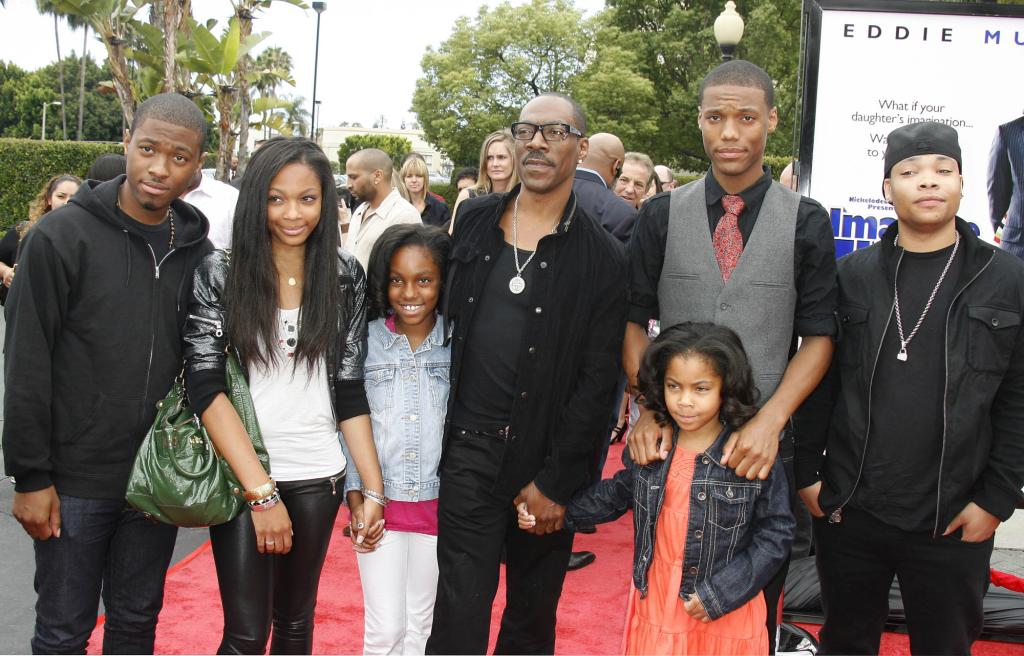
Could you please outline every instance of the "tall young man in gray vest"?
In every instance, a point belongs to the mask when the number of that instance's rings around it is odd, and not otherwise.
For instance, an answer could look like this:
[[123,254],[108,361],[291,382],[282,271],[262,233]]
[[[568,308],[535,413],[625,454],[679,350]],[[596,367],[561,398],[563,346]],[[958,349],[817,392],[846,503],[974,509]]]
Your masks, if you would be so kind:
[[[793,489],[791,416],[828,370],[835,336],[836,274],[833,235],[829,218],[822,206],[775,183],[763,164],[765,142],[777,123],[772,80],[760,67],[738,59],[718,66],[701,83],[698,123],[712,168],[704,178],[650,199],[640,210],[630,247],[631,295],[624,351],[624,367],[634,386],[641,356],[648,343],[645,327],[652,318],[667,326],[684,321],[710,321],[730,327],[740,335],[750,359],[760,395],[760,412],[727,443],[722,463],[748,479],[765,478],[780,450]],[[650,412],[644,410],[629,440],[630,454],[641,465],[667,456],[673,431],[657,424]],[[774,644],[776,607],[788,563],[766,590],[770,644]]]

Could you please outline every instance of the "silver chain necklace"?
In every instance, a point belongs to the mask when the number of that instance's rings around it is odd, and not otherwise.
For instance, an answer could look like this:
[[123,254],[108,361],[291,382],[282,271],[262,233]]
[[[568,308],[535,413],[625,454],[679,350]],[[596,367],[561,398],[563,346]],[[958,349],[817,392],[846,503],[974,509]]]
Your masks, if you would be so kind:
[[[919,329],[934,300],[941,285],[949,270],[957,252],[960,241],[959,233],[957,232],[952,251],[931,293],[921,314],[909,336],[904,337],[904,331],[901,318],[898,290],[898,286],[894,280],[894,303],[895,315],[901,346],[896,358],[900,361],[908,361],[907,347]],[[896,243],[898,244],[899,235],[896,236]]]
[[[522,273],[536,254],[539,249],[535,249],[522,265],[519,264],[519,257],[517,244],[518,240],[518,214],[519,196],[517,195],[514,202],[512,231],[513,241],[513,247],[516,273],[510,280],[508,285],[511,292],[517,295],[523,292],[526,287],[526,283],[522,275]],[[557,221],[549,234],[554,234],[559,226]]]

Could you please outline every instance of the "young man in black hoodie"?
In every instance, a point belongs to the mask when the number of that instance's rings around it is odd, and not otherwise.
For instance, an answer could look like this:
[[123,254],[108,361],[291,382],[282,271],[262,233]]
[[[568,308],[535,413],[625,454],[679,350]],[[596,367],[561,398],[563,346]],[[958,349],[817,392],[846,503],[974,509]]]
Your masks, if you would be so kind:
[[820,637],[822,654],[877,654],[888,611],[892,579],[898,576],[913,654],[967,654],[981,630],[995,528],[1015,512],[1024,478],[1024,262],[978,239],[969,224],[956,216],[962,194],[961,153],[956,130],[936,122],[901,127],[888,134],[883,190],[898,219],[876,244],[841,259],[838,270],[841,333],[832,370],[820,389],[807,401],[808,425],[824,428],[797,433],[796,477],[801,496],[812,515],[825,621]]
[[188,98],[174,94],[160,94],[139,105],[126,141],[127,174],[104,183],[86,182],[68,205],[40,220],[24,242],[19,269],[6,306],[6,390],[3,447],[6,472],[17,480],[13,513],[35,542],[37,604],[32,653],[83,653],[95,624],[101,589],[106,612],[104,653],[152,653],[157,616],[162,605],[164,579],[175,541],[176,528],[151,522],[125,504],[126,485],[135,454],[156,413],[156,402],[164,396],[181,367],[181,335],[194,267],[209,250],[207,218],[179,198],[202,163],[206,131],[205,116]]

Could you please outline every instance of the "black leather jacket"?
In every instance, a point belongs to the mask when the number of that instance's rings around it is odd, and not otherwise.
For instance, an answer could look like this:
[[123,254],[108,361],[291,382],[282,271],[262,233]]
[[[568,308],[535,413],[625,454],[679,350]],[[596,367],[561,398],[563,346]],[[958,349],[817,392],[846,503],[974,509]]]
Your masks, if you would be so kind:
[[[225,329],[225,308],[223,293],[229,266],[229,254],[221,249],[208,254],[195,270],[192,295],[183,333],[186,383],[193,410],[200,416],[219,391],[224,391],[225,371],[225,355],[228,344]],[[366,279],[362,268],[354,257],[347,253],[339,252],[338,267],[338,280],[340,296],[345,306],[339,320],[337,347],[328,355],[335,415],[338,421],[366,412],[343,412],[338,407],[339,388],[346,386],[362,388],[367,335],[366,306]],[[365,393],[361,404],[365,405]]]
[[[956,222],[966,257],[946,319],[945,352],[946,371],[942,443],[938,487],[934,501],[936,536],[971,501],[1004,521],[1015,511],[1024,483],[1024,333],[1021,322],[1024,311],[1024,262],[976,238],[968,223],[958,218]],[[839,315],[841,332],[830,373],[801,409],[796,434],[796,483],[801,489],[821,480],[820,507],[834,521],[841,521],[841,510],[852,497],[861,475],[871,420],[871,391],[877,359],[893,308],[893,283],[902,253],[893,243],[899,227],[894,223],[876,245],[854,252],[839,262]]]

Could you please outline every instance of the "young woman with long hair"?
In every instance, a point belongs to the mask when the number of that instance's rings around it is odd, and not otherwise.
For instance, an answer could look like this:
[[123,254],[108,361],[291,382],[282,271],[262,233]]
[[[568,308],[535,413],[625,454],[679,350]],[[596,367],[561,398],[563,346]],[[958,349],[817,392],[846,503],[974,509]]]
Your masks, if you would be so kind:
[[453,212],[450,232],[454,231],[455,217],[459,206],[463,200],[491,193],[507,192],[517,185],[519,181],[514,159],[515,143],[510,131],[506,128],[492,132],[488,135],[481,146],[477,184],[462,190],[458,195]]
[[[342,485],[347,464],[336,433],[340,429],[364,486],[360,490],[366,501],[355,514],[356,540],[371,547],[383,534],[383,482],[375,450],[363,378],[366,343],[365,277],[355,258],[338,252],[338,221],[336,192],[328,158],[311,140],[277,137],[254,154],[242,183],[234,220],[231,251],[215,251],[197,268],[185,332],[186,383],[191,401],[219,452],[225,457],[245,489],[250,508],[231,521],[210,529],[226,624],[218,653],[263,653],[272,628],[271,653],[311,653],[314,611],[320,574],[343,493]],[[225,352],[234,351],[247,372],[253,403],[270,459],[270,478],[259,463],[239,416],[225,394]]]
[[0,305],[5,302],[8,289],[13,281],[21,242],[31,227],[44,215],[66,204],[77,191],[83,181],[75,175],[64,174],[51,177],[42,188],[30,204],[28,219],[19,223],[7,232],[0,242],[0,280],[4,284],[0,290]]

